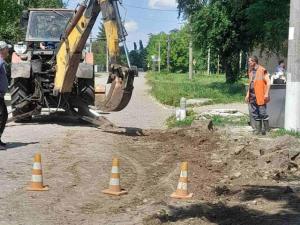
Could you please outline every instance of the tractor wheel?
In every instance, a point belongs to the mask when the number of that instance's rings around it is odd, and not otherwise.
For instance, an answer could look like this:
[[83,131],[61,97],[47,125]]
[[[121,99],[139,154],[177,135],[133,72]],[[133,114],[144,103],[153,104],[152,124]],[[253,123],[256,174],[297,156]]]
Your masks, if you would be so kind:
[[[27,100],[30,96],[31,94],[29,88],[29,82],[31,82],[27,79],[22,78],[18,78],[16,79],[12,79],[10,87],[11,100],[11,104],[13,111],[12,115],[15,117],[31,111],[34,109],[34,106]],[[26,122],[30,121],[32,117],[30,116],[20,120],[16,120],[15,122]]]

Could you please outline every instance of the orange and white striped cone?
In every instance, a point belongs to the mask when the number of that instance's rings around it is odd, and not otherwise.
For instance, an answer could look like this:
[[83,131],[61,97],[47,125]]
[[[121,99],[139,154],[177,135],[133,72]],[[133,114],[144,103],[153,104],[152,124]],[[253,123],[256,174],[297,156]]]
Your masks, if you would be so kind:
[[34,159],[33,167],[32,171],[32,175],[31,184],[27,189],[29,191],[45,191],[49,190],[49,187],[43,185],[42,167],[41,160],[41,155],[40,153],[36,153]]
[[172,198],[183,199],[187,199],[192,198],[193,194],[194,193],[188,193],[188,164],[187,162],[183,162],[181,165],[181,171],[179,181],[177,188],[177,189],[171,196]]
[[114,158],[112,164],[111,176],[109,185],[109,189],[103,190],[102,192],[106,194],[119,196],[122,195],[127,194],[127,191],[121,189],[120,182],[119,162],[120,161],[116,158]]

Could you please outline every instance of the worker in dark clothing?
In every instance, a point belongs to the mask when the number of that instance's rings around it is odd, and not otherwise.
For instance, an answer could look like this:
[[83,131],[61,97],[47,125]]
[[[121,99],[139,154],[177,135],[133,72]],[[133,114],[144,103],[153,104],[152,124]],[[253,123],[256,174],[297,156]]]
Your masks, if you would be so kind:
[[8,90],[8,80],[5,66],[5,62],[4,60],[8,57],[9,53],[9,50],[12,46],[3,41],[0,41],[0,150],[6,150],[6,144],[2,142],[2,135],[4,131],[6,124],[8,116],[7,108],[5,102],[4,97],[6,93]]
[[245,100],[250,106],[251,115],[255,121],[256,134],[261,134],[265,135],[269,128],[269,117],[266,110],[267,108],[267,104],[270,100],[269,94],[270,88],[270,79],[267,71],[265,68],[258,64],[258,58],[255,56],[250,57],[248,62],[249,64],[249,69],[248,73],[249,77],[249,89],[246,96]]

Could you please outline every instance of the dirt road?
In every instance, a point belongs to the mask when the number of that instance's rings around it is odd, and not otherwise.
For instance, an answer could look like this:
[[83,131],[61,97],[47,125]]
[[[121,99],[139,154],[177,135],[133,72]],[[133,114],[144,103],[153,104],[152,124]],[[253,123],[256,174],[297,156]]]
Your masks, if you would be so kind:
[[[31,124],[9,124],[4,135],[4,140],[9,142],[7,151],[0,152],[0,224],[115,224],[119,222],[123,224],[131,224],[134,220],[125,213],[118,216],[103,216],[104,213],[112,213],[121,207],[125,208],[131,205],[126,203],[135,198],[134,192],[138,193],[143,173],[143,166],[127,155],[126,138],[116,135],[102,132],[85,124],[81,124],[71,118],[53,116],[34,120]],[[148,94],[148,88],[143,73],[135,82],[135,90],[130,104],[127,109],[114,115],[107,115],[113,122],[119,126],[134,128],[162,128],[165,120],[170,114],[172,110],[164,107],[155,102]],[[119,157],[125,170],[124,185],[132,189],[131,194],[124,198],[125,202],[120,205],[118,200],[101,195],[101,190],[107,187],[108,183],[111,160],[113,156]],[[50,185],[50,191],[46,193],[31,193],[24,191],[31,177],[32,159],[35,152],[42,152],[45,184]],[[95,217],[90,216],[95,209]],[[133,132],[137,129],[129,129]]]
[[[133,102],[123,114],[126,121],[121,121],[121,115],[109,117],[117,124],[132,128],[121,134],[106,133],[68,118],[43,118],[31,124],[21,125],[12,124],[7,130],[5,139],[10,142],[8,151],[0,153],[0,224],[7,225],[50,225],[81,224],[92,225],[105,224],[130,225],[135,224],[156,225],[161,224],[194,225],[300,225],[300,219],[300,169],[300,158],[297,152],[300,148],[299,140],[288,137],[273,138],[269,136],[264,138],[252,136],[248,129],[233,127],[218,129],[213,132],[208,131],[204,121],[198,121],[190,128],[169,130],[137,129],[140,123],[142,128],[159,128],[170,110],[161,107],[146,95],[147,87],[143,78],[138,78],[136,92],[143,95],[134,97]],[[35,151],[40,151],[43,157],[44,183],[50,186],[50,191],[37,193],[24,191],[31,176],[32,158]],[[112,157],[121,158],[121,185],[128,191],[128,195],[120,197],[109,197],[100,192],[108,186]],[[193,199],[186,201],[174,201],[168,196],[176,189],[179,173],[179,164],[183,161],[189,161],[189,190],[194,193]],[[136,106],[139,114],[134,114]],[[147,117],[146,122],[142,117]]]
[[[123,111],[111,114],[106,117],[119,126],[125,127],[129,127],[145,129],[159,129],[164,127],[164,123],[167,118],[175,111],[175,109],[160,104],[156,101],[149,95],[150,87],[146,83],[145,73],[140,73],[139,77],[135,79],[134,84],[134,93],[131,100],[129,104]],[[106,80],[106,78],[101,78],[97,80],[102,82]]]

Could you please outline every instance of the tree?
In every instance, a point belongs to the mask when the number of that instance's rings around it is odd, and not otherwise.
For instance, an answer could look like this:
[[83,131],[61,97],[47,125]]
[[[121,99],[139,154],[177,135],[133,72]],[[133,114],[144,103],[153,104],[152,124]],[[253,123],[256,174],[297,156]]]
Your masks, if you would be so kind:
[[288,9],[288,0],[212,0],[208,1],[188,0],[178,0],[179,6],[179,13],[184,15],[190,19],[193,32],[193,40],[195,47],[204,50],[209,48],[220,56],[221,64],[225,70],[227,82],[233,82],[238,79],[239,71],[238,61],[240,52],[249,52],[255,47],[267,48],[271,50],[279,51],[284,49],[284,43],[287,37]]
[[23,34],[19,25],[22,10],[29,8],[59,8],[65,6],[61,0],[23,0],[23,5],[19,5],[17,0],[2,0],[0,3],[0,36],[1,40],[4,40],[13,43],[23,38]]
[[195,11],[190,12],[190,17],[193,34],[193,42],[196,47],[202,49],[211,49],[211,51],[216,52],[220,55],[220,59],[226,74],[226,81],[229,83],[235,82],[238,78],[239,72],[239,57],[240,51],[248,51],[252,37],[247,34],[246,26],[245,9],[247,5],[243,1],[229,0],[225,1],[215,0],[214,1],[206,2]]
[[288,34],[289,20],[290,0],[257,0],[248,7],[246,11],[246,15],[248,20],[247,30],[255,35],[255,45],[260,46],[262,50],[270,50],[276,53],[287,55],[287,40]]
[[65,6],[65,5],[62,0],[23,0],[24,7],[27,8],[61,8]]
[[140,51],[144,50],[144,48],[142,40],[139,40],[139,49]]
[[134,51],[137,51],[137,45],[135,41],[134,44]]
[[17,0],[2,0],[0,3],[0,36],[1,40],[9,41],[10,42],[14,42],[19,39],[19,38],[22,34],[20,29],[19,28],[18,23],[19,25],[19,19],[22,11],[22,7],[21,6],[17,4]]
[[[170,66],[171,72],[186,72],[188,69],[188,50],[189,36],[188,31],[186,26],[180,30],[177,30],[170,33],[171,46],[170,55]],[[147,48],[147,61],[151,66],[152,62],[152,56],[157,57],[158,55],[158,45],[160,42],[161,50],[161,68],[166,70],[167,66],[167,51],[168,35],[165,33],[161,33],[156,35],[151,35],[149,41]]]
[[106,60],[107,50],[106,37],[105,30],[103,22],[99,27],[98,30],[99,30],[95,41],[92,42],[92,48],[94,55],[96,64],[101,66],[104,69],[106,66]]

